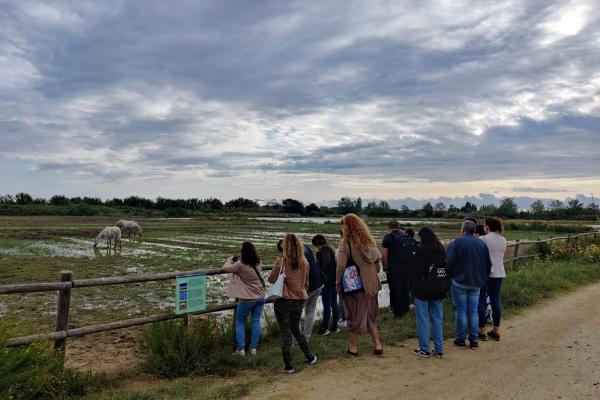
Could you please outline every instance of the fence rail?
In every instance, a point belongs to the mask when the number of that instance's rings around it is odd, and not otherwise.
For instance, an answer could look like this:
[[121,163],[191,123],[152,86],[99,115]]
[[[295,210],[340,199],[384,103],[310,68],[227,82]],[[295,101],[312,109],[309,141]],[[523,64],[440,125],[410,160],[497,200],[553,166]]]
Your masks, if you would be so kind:
[[[182,275],[203,275],[207,276],[225,274],[221,267],[201,270],[181,271],[152,274],[144,274],[131,276],[109,277],[85,279],[72,279],[71,271],[62,271],[58,282],[4,285],[0,286],[0,294],[12,294],[37,292],[58,291],[56,323],[56,330],[52,332],[12,338],[7,343],[7,347],[13,347],[26,345],[36,341],[45,340],[55,341],[55,347],[64,349],[67,339],[84,336],[90,334],[149,324],[161,321],[187,317],[193,315],[209,314],[229,310],[235,310],[237,303],[228,303],[208,308],[206,310],[185,314],[160,314],[77,328],[68,329],[70,302],[72,289],[91,287],[170,280]],[[517,261],[537,257],[538,253],[523,255],[518,256],[519,246],[546,243],[554,241],[566,240],[568,244],[575,246],[579,237],[586,237],[593,236],[594,240],[598,232],[590,232],[582,234],[551,238],[543,240],[518,240],[507,244],[507,248],[514,247],[513,257],[505,258],[505,263],[512,262],[514,267]],[[264,267],[265,272],[273,267]]]

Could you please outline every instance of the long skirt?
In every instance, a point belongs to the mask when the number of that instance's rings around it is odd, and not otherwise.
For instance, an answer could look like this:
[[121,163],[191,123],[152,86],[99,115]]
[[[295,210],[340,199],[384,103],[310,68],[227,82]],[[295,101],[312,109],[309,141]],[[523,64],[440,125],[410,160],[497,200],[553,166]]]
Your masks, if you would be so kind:
[[364,292],[341,295],[343,311],[346,318],[347,326],[349,331],[360,334],[368,332],[369,327],[376,325],[376,320],[379,311],[377,295],[369,296]]

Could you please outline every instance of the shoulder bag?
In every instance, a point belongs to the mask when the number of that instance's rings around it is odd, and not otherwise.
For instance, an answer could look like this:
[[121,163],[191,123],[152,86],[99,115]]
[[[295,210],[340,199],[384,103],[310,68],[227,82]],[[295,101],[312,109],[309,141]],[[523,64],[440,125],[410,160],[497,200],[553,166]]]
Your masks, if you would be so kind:
[[360,275],[360,269],[356,265],[353,259],[352,254],[350,241],[348,241],[350,256],[347,261],[346,266],[342,278],[342,284],[343,294],[346,295],[360,292],[364,291],[364,289]]
[[271,285],[267,291],[267,300],[274,300],[282,297],[283,295],[284,284],[285,276],[285,265],[282,259],[282,264],[276,281]]

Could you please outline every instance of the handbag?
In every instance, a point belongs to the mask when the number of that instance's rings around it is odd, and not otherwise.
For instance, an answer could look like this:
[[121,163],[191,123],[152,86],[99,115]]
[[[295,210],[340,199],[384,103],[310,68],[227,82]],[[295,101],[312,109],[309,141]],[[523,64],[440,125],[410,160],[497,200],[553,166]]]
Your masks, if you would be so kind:
[[343,274],[342,279],[342,286],[343,294],[346,295],[350,294],[364,291],[364,289],[360,275],[360,269],[356,265],[353,259],[352,254],[350,241],[348,241],[350,256],[346,263],[346,267]]
[[285,266],[282,259],[282,265],[278,276],[276,281],[271,285],[267,291],[267,300],[274,300],[282,297],[283,295],[284,284],[285,276],[284,269],[285,271]]

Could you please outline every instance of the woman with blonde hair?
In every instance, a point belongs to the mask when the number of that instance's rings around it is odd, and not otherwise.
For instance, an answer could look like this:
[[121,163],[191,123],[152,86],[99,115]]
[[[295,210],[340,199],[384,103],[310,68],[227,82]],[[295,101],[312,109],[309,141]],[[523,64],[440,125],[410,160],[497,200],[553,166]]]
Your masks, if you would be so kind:
[[282,351],[284,363],[283,373],[293,373],[291,347],[292,349],[292,334],[304,354],[308,363],[315,364],[318,357],[310,352],[306,338],[300,329],[300,319],[305,301],[308,296],[307,291],[309,283],[309,264],[304,254],[304,248],[300,239],[296,235],[288,233],[284,237],[282,245],[283,256],[276,259],[268,280],[272,284],[276,282],[281,271],[285,275],[282,297],[274,301],[274,311],[280,330]]
[[[366,223],[355,214],[346,214],[341,220],[343,238],[339,247],[339,254],[337,259],[336,282],[340,295],[349,333],[349,344],[346,353],[353,356],[358,356],[358,336],[369,331],[375,344],[374,354],[379,356],[383,354],[383,350],[377,327],[376,320],[378,313],[378,293],[381,288],[381,284],[378,276],[380,265],[381,255]],[[362,285],[362,290],[349,293],[344,287],[342,282],[344,274],[347,268],[357,269]]]

